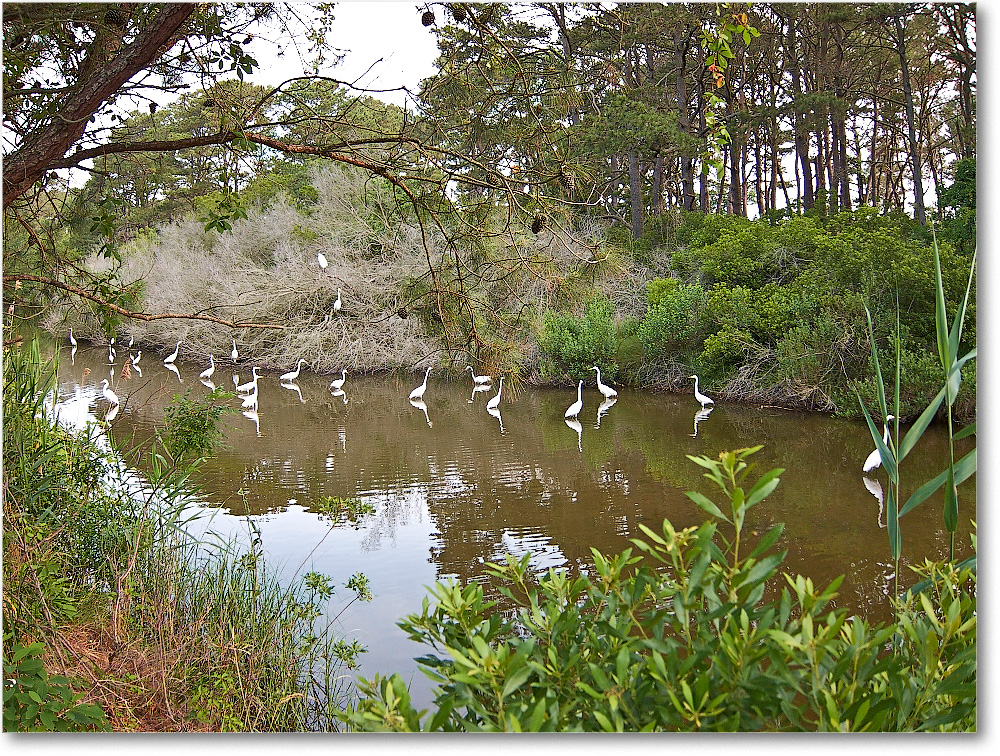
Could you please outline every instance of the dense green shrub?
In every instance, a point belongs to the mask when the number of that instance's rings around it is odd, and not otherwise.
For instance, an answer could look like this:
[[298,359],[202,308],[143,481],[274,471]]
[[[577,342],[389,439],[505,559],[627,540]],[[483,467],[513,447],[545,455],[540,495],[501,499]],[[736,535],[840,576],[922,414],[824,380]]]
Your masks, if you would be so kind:
[[569,313],[547,311],[543,317],[543,327],[539,345],[542,351],[541,373],[545,377],[554,378],[567,375],[574,380],[586,379],[592,375],[590,368],[596,364],[607,379],[614,379],[619,367],[615,359],[618,346],[614,307],[605,296],[599,294],[592,297],[585,306],[583,317],[577,317]]
[[677,279],[655,279],[647,283],[647,312],[638,329],[638,336],[648,358],[658,358],[687,345],[697,332],[701,313],[706,303],[705,293],[701,286],[681,284]]
[[417,661],[438,685],[430,714],[413,709],[404,679],[398,674],[362,682],[363,697],[341,715],[355,729],[373,731],[968,731],[976,729],[976,573],[946,565],[926,564],[916,572],[927,580],[924,592],[911,591],[897,603],[898,623],[876,627],[833,606],[839,580],[820,590],[807,577],[778,575],[785,554],[772,552],[783,528],[773,527],[753,548],[740,550],[745,513],[775,490],[781,470],[771,470],[752,483],[747,458],[761,447],[721,453],[718,459],[691,457],[724,494],[718,503],[695,491],[688,496],[725,525],[711,523],[678,531],[666,520],[659,533],[640,525],[646,538],[632,540],[659,569],[652,569],[629,549],[611,558],[593,550],[593,573],[572,577],[565,571],[552,570],[534,579],[529,573],[528,557],[489,567],[516,614],[500,613],[479,584],[437,583],[421,611],[398,623],[412,638],[434,649]]

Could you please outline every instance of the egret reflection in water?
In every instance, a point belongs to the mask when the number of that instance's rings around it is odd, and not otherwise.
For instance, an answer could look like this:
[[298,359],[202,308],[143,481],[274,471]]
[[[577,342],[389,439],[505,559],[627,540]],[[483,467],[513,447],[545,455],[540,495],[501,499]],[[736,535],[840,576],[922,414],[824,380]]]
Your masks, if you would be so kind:
[[337,389],[331,392],[331,396],[334,397],[343,398],[343,402],[346,406],[348,400],[347,399],[345,391],[341,389]]
[[113,404],[108,411],[104,417],[104,421],[108,423],[112,422],[117,416],[120,409],[120,404]]
[[692,438],[697,437],[699,423],[708,418],[714,408],[710,406],[697,411],[694,417],[694,432],[690,434]]
[[412,406],[423,411],[426,420],[429,427],[433,427],[432,422],[429,418],[427,411],[427,406],[425,402],[421,399],[410,399],[409,401]]
[[597,416],[595,428],[600,428],[600,424],[603,417],[608,411],[617,401],[617,396],[613,396],[604,400],[599,406],[597,412]]
[[862,480],[866,488],[876,499],[879,505],[879,513],[877,523],[880,528],[884,529],[886,526],[883,521],[884,511],[884,493],[880,482],[867,476],[863,476]]
[[258,413],[255,408],[251,410],[246,410],[242,412],[243,415],[254,422],[257,437],[261,437],[259,417]]
[[[200,383],[205,386],[211,391],[215,390],[216,386],[211,379],[200,379]],[[141,378],[141,372],[140,375]]]
[[468,399],[469,403],[473,403],[477,393],[488,392],[492,390],[492,386],[489,384],[474,384],[472,394],[469,400]]
[[501,413],[498,407],[489,407],[486,412],[495,418],[499,421],[500,430],[501,434],[505,434]]
[[291,382],[284,381],[280,383],[281,387],[295,392],[298,396],[300,403],[306,403],[302,396],[301,391],[298,385]]
[[179,382],[184,383],[180,375],[179,370],[175,364],[171,363],[165,363],[165,368],[170,371],[174,373],[177,377]]
[[575,418],[571,420],[567,418],[565,421],[566,425],[577,432],[578,438],[578,449],[582,454],[582,424]]

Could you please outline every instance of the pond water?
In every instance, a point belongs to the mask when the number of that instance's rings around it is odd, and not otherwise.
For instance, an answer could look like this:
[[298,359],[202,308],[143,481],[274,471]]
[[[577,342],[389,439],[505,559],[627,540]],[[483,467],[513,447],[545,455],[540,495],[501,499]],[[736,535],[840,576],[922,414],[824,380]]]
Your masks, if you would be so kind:
[[[880,469],[864,478],[861,465],[873,447],[866,424],[758,406],[719,404],[702,420],[693,394],[655,394],[621,388],[617,402],[598,415],[602,398],[592,383],[584,386],[579,425],[569,425],[562,415],[577,396],[572,388],[527,389],[514,399],[504,397],[497,417],[485,408],[496,389],[473,393],[471,379],[447,383],[432,371],[422,406],[414,406],[406,397],[424,376],[347,376],[343,395],[331,395],[330,379],[303,371],[291,389],[280,386],[277,373],[260,376],[257,412],[226,416],[225,446],[204,470],[202,505],[215,513],[210,527],[220,532],[247,533],[247,516],[259,527],[268,561],[288,577],[311,570],[330,575],[340,587],[357,571],[369,576],[373,601],[350,603],[346,587],[331,600],[329,611],[343,635],[360,640],[369,650],[362,658],[361,675],[398,672],[411,681],[417,706],[430,703],[430,685],[413,660],[428,650],[409,640],[394,623],[406,614],[419,611],[427,585],[444,578],[488,583],[483,563],[530,552],[534,568],[585,568],[591,563],[590,546],[611,554],[631,546],[629,538],[641,536],[640,523],[658,531],[665,517],[681,528],[708,519],[683,493],[694,488],[718,500],[700,468],[684,457],[761,444],[757,469],[787,468],[775,493],[748,514],[747,531],[762,533],[779,521],[786,525],[779,547],[788,550],[785,571],[805,574],[821,585],[844,573],[838,604],[880,622],[890,617],[886,599],[893,577],[883,508],[876,496],[885,474]],[[209,392],[197,377],[206,365],[177,363],[177,372],[168,371],[155,353],[142,356],[141,373],[123,379],[124,349],[109,366],[107,347],[80,347],[73,356],[62,344],[59,378],[61,408],[79,419],[105,417],[101,380],[110,377],[122,404],[110,431],[118,447],[149,439],[174,394]],[[945,557],[949,548],[939,495],[902,519],[904,564]],[[904,496],[944,468],[948,440],[939,428],[931,428],[904,464]],[[314,505],[326,496],[357,498],[375,509],[356,524],[333,527]],[[960,487],[959,558],[970,555],[969,522],[976,517],[975,477]],[[232,388],[233,368],[227,357],[215,370],[214,383]],[[250,379],[250,367],[239,365],[240,381]],[[903,568],[902,583],[913,583],[910,570]]]

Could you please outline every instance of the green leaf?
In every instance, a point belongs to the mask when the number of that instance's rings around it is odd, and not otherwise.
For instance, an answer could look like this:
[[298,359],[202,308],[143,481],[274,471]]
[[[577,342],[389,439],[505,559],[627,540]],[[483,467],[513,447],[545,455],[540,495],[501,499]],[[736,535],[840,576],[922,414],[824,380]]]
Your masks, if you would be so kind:
[[947,323],[946,307],[944,297],[944,289],[941,270],[940,257],[935,238],[934,249],[935,283],[935,320],[937,345],[940,362],[946,373],[951,365],[951,356],[949,352],[949,335]]
[[907,432],[900,443],[899,456],[899,462],[903,460],[916,444],[934,418],[945,396],[946,388],[942,388]]
[[953,436],[953,440],[960,440],[972,435],[976,434],[976,429],[977,423],[973,421],[972,423],[959,431]]
[[717,505],[701,493],[694,491],[689,491],[685,493],[695,504],[705,511],[712,515],[731,523],[731,520],[721,511]]
[[[949,473],[947,469],[921,486],[910,496],[900,511],[900,516],[906,514],[927,499],[946,482]],[[977,449],[973,449],[955,464],[954,471],[955,485],[959,485],[977,471]]]

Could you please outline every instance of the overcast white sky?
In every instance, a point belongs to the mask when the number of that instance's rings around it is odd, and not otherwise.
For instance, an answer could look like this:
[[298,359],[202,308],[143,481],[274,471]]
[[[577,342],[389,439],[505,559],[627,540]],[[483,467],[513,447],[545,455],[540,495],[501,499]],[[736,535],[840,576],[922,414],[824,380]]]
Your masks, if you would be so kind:
[[[421,80],[434,72],[433,62],[437,54],[435,38],[429,28],[423,26],[420,19],[424,7],[412,2],[364,2],[350,1],[337,3],[334,12],[335,20],[327,38],[332,45],[348,52],[340,66],[321,68],[320,74],[347,81],[362,77],[357,85],[375,89],[390,89],[405,85],[415,92]],[[276,84],[292,76],[303,75],[300,60],[293,50],[286,49],[284,55],[279,58],[273,45],[254,45],[254,53],[262,66],[249,80],[262,84]],[[398,105],[404,105],[405,93],[395,92],[375,96]],[[442,9],[435,9],[439,17]]]

